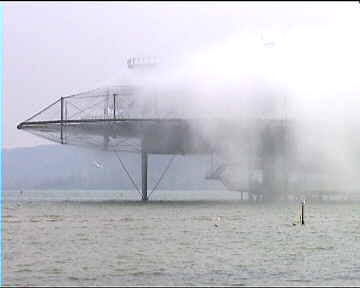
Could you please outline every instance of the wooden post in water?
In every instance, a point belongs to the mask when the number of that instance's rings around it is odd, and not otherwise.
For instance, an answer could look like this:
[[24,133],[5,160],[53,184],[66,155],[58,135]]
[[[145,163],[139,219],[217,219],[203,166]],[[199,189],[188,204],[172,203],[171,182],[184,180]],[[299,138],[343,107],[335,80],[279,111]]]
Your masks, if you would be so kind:
[[304,209],[305,201],[304,199],[301,203],[301,225],[304,225]]

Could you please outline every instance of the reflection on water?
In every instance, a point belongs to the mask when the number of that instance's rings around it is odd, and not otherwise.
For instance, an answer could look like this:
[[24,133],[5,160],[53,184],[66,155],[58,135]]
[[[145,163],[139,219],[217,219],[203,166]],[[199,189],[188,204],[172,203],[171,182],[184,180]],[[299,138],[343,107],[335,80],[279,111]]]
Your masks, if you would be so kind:
[[303,286],[318,285],[358,285],[360,281],[360,211],[358,203],[316,203],[306,205],[305,226],[299,225],[299,203],[266,204],[241,202],[239,194],[221,191],[161,191],[154,193],[154,200],[146,204],[139,202],[136,192],[94,191],[24,191],[22,196],[10,191],[3,219],[6,223],[8,258],[3,260],[6,284],[10,286],[45,285],[54,286],[117,285],[121,286],[136,285],[285,285]]

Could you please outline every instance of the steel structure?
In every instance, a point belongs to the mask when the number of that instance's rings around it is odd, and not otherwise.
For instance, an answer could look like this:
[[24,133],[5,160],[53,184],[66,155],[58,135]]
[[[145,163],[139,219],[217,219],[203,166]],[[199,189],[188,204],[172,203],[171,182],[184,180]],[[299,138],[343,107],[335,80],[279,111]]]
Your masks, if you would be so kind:
[[[266,198],[276,198],[286,192],[291,151],[290,135],[291,123],[283,120],[253,119],[245,121],[221,117],[210,117],[205,113],[194,113],[189,107],[183,94],[170,92],[171,101],[162,101],[164,95],[147,90],[144,86],[126,85],[107,87],[60,98],[25,121],[19,124],[17,128],[61,144],[82,146],[109,151],[141,153],[142,181],[141,196],[145,202],[148,198],[147,178],[148,160],[148,154],[223,154],[229,144],[234,147],[238,147],[241,152],[242,162],[238,167],[244,167],[247,172],[241,171],[239,175],[245,175],[249,179],[238,182],[226,180],[224,172],[232,165],[222,163],[220,167],[210,172],[207,179],[220,179],[229,189],[249,192],[254,195],[261,195]],[[128,61],[129,68],[133,69],[136,64],[136,58]],[[260,171],[261,179],[251,176],[252,171]]]

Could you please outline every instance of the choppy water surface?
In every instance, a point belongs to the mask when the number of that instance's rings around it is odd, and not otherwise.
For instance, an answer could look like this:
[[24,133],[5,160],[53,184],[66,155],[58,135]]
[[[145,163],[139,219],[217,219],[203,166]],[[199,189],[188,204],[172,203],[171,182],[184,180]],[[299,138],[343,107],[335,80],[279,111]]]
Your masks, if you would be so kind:
[[26,191],[22,194],[8,191],[4,212],[4,248],[7,252],[3,264],[5,285],[16,286],[56,286],[115,285],[119,286],[140,285],[294,285],[298,286],[317,285],[360,285],[360,203],[316,203],[306,205],[305,226],[291,225],[299,219],[299,207],[298,203],[266,204],[241,202],[239,194],[227,192],[189,191],[159,191],[154,194],[153,200],[146,204],[136,201],[137,192],[83,191]]

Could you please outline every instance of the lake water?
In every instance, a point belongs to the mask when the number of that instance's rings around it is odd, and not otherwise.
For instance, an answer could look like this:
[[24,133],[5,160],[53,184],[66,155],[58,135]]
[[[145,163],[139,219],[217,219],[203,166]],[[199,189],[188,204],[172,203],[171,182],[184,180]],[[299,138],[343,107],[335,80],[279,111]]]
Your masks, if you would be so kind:
[[189,285],[194,286],[205,285],[246,286],[255,285],[308,286],[312,285],[351,286],[360,286],[360,202],[336,202],[308,203],[305,208],[305,226],[299,225],[299,202],[271,204],[241,202],[239,193],[220,191],[156,191],[148,204],[137,201],[139,195],[132,191],[25,191],[21,194],[17,191],[4,191],[3,215],[3,284],[9,286],[82,286]]

